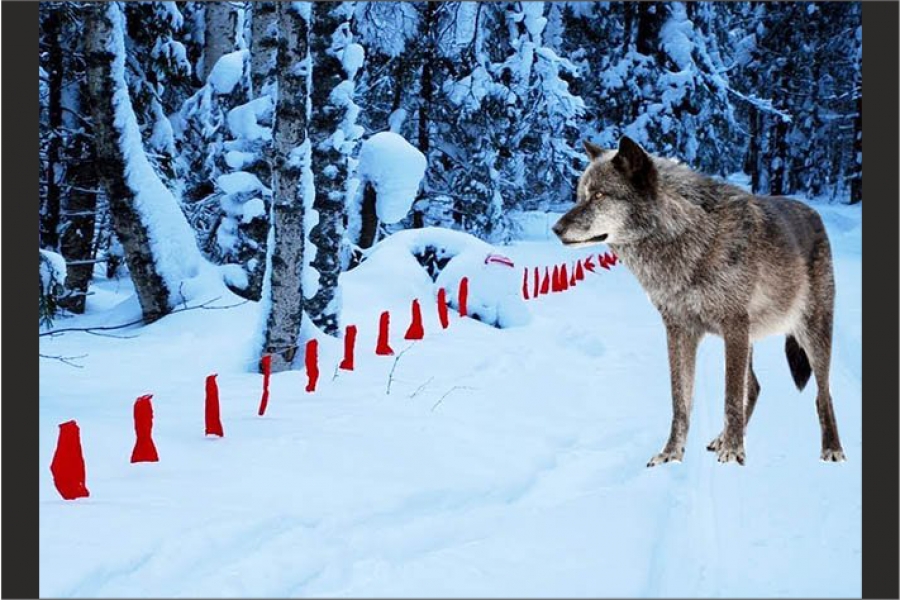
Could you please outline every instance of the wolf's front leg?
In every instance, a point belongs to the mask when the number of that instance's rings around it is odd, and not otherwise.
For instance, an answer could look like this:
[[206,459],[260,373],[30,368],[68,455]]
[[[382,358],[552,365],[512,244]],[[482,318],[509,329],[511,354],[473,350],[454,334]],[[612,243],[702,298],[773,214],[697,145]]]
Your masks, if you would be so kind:
[[745,461],[744,438],[744,427],[745,417],[744,400],[746,393],[747,372],[749,361],[749,320],[745,315],[724,323],[722,328],[725,345],[726,377],[725,426],[721,442],[716,450],[719,462],[736,462],[743,465]]
[[650,467],[675,460],[682,462],[688,429],[692,399],[696,354],[700,336],[696,331],[679,324],[666,322],[667,338],[673,408],[673,415],[670,436],[663,450],[649,461],[647,466]]

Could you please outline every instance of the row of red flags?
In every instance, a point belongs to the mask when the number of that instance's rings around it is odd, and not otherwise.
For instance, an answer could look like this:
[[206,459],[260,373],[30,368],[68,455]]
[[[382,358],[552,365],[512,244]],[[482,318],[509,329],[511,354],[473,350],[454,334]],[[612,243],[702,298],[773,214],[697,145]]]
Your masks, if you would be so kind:
[[[79,428],[75,420],[61,423],[57,445],[50,467],[55,486],[62,497],[67,500],[89,496]],[[591,256],[575,263],[570,277],[566,264],[554,265],[552,272],[545,266],[543,281],[538,268],[525,269],[522,292],[525,299],[536,298],[540,295],[567,290],[584,278],[584,271],[595,272],[596,266]],[[159,456],[152,437],[153,416],[152,394],[140,396],[135,402],[133,411],[135,434],[135,442],[130,462],[159,462]],[[215,373],[205,378],[205,435],[224,436],[219,407],[219,394]],[[318,357],[318,340],[312,338],[306,342],[305,362],[307,377],[306,392],[315,392],[319,376]],[[375,351],[376,356],[389,356],[394,354],[389,339],[390,313],[384,310],[379,317],[379,331]],[[357,325],[348,325],[345,329],[343,358],[337,368],[353,372]],[[411,322],[404,335],[405,340],[422,340],[424,336],[421,306],[417,298],[411,303]],[[268,405],[271,370],[271,355],[264,355],[261,361],[263,376],[263,389],[258,411],[259,416],[264,416]],[[437,295],[437,311],[442,330],[449,327],[449,310],[445,288],[440,288]],[[465,318],[468,313],[468,277],[462,277],[458,291],[458,315]],[[598,265],[607,270],[619,261],[615,254],[598,254]],[[533,279],[533,290],[529,293],[529,279]]]
[[[67,500],[90,496],[86,483],[86,472],[78,424],[73,420],[60,424],[57,446],[50,467],[55,486],[62,497]],[[159,462],[159,457],[152,435],[153,418],[152,393],[139,397],[134,404],[134,425],[136,438],[130,462]],[[218,386],[215,373],[205,379],[205,434],[225,437],[220,415]],[[318,358],[318,340],[312,338],[306,342],[305,362],[307,377],[306,392],[315,392],[319,375]],[[353,371],[357,327],[349,324],[344,331],[344,356],[338,367],[343,370]],[[389,310],[380,314],[378,336],[375,355],[388,356],[395,354],[389,343]],[[411,322],[404,336],[405,340],[419,340],[424,338],[424,328],[419,300],[414,298],[411,308],[412,316]],[[264,415],[268,405],[271,370],[271,355],[264,355],[261,361],[263,376],[263,388],[258,413],[260,417]],[[437,308],[442,329],[449,327],[449,310],[445,288],[440,288],[437,297]],[[468,278],[463,276],[458,289],[458,313],[462,318],[468,315]]]
[[[554,265],[551,272],[550,267],[544,267],[543,279],[541,276],[539,266],[532,269],[526,267],[523,272],[522,295],[525,300],[535,299],[542,295],[565,291],[571,287],[575,287],[577,283],[585,278],[584,271],[596,272],[597,265],[593,262],[592,254],[583,260],[579,259],[574,263],[570,274],[566,263]],[[613,253],[605,252],[597,255],[597,260],[600,267],[607,270],[618,263],[618,257]]]

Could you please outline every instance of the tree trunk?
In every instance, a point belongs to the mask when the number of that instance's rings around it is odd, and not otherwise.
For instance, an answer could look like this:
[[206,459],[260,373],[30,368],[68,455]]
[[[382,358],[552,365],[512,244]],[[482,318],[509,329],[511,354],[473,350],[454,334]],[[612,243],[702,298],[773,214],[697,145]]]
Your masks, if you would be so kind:
[[758,126],[759,117],[757,109],[751,107],[748,110],[748,147],[743,167],[744,172],[750,175],[751,181],[751,191],[755,193],[760,193],[760,182],[758,164],[759,151]]
[[[430,152],[430,132],[434,90],[433,81],[433,71],[436,60],[436,54],[434,28],[437,3],[430,1],[425,4],[422,26],[424,42],[420,95],[418,129],[418,148],[427,159]],[[424,228],[424,206],[429,189],[427,170],[423,182],[420,187],[416,199],[413,204],[413,228]]]
[[345,79],[339,52],[331,52],[333,34],[345,20],[339,13],[340,3],[316,2],[312,5],[310,52],[312,63],[312,106],[316,108],[312,113],[309,131],[312,147],[312,162],[314,166],[315,196],[313,207],[318,213],[318,222],[310,231],[309,242],[316,247],[315,256],[310,265],[317,273],[319,285],[315,295],[306,301],[306,310],[312,322],[327,335],[337,336],[339,332],[339,311],[338,280],[341,269],[340,253],[346,210],[344,198],[347,173],[346,157],[335,145],[332,136],[341,126],[347,107],[331,102],[332,91]]
[[205,81],[212,69],[220,58],[234,49],[234,24],[232,18],[232,10],[230,2],[221,1],[204,2],[205,11],[204,71],[202,79]]
[[[66,177],[67,189],[62,202],[62,217],[64,224],[61,230],[60,251],[67,263],[66,294],[59,303],[73,313],[84,313],[87,290],[92,277],[95,257],[94,240],[98,190],[99,186],[92,133],[81,119],[85,108],[84,96],[86,92],[84,84],[84,73],[70,60],[65,85],[67,92],[63,98],[63,124],[67,132],[66,157]],[[81,53],[80,31],[69,30],[66,39],[66,53],[70,56]]]
[[59,242],[59,227],[60,215],[62,163],[62,93],[64,70],[63,33],[61,7],[57,7],[49,13],[44,25],[49,46],[47,63],[48,83],[48,125],[49,139],[47,149],[46,200],[40,223],[40,235],[42,247],[57,250]]
[[783,195],[787,193],[786,163],[787,155],[787,146],[786,142],[787,124],[779,117],[774,127],[771,143],[771,153],[769,157],[770,167],[769,194],[774,195]]
[[376,240],[378,221],[376,209],[377,193],[371,182],[366,182],[364,187],[362,204],[361,209],[361,227],[358,246],[363,249],[370,248]]
[[[88,99],[92,112],[98,174],[104,185],[109,202],[114,229],[124,249],[125,256],[142,310],[145,322],[151,322],[170,312],[173,303],[177,301],[181,280],[196,274],[199,257],[192,233],[174,198],[155,174],[144,153],[137,123],[130,100],[124,74],[125,49],[124,45],[123,18],[116,2],[85,4],[85,58]],[[161,253],[163,244],[168,255],[155,254],[154,248]]]
[[274,80],[278,47],[278,20],[276,12],[276,2],[253,2],[252,7],[251,36],[250,69],[252,89],[251,98],[258,98],[266,91],[267,85]]
[[[272,355],[272,371],[289,370],[298,346],[304,305],[302,286],[301,268],[305,242],[304,219],[311,175],[309,146],[307,135],[309,101],[308,92],[309,70],[301,67],[308,58],[309,17],[291,3],[277,3],[277,19],[281,36],[278,43],[276,116],[273,133],[275,156],[273,171],[273,221],[274,245],[272,249],[267,293],[269,298],[263,353]],[[302,155],[299,161],[294,157],[298,151]]]
[[850,185],[850,204],[861,202],[862,198],[862,129],[862,92],[861,85],[857,88],[856,107],[856,113],[853,120],[853,150],[850,163],[851,180]]

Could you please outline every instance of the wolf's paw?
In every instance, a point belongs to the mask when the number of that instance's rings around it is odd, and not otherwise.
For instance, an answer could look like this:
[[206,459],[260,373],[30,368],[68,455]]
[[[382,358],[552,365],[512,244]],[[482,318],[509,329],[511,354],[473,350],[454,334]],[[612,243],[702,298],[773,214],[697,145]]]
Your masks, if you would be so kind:
[[723,435],[721,432],[717,437],[712,440],[707,446],[707,450],[713,452],[718,452],[722,446],[723,442]]
[[824,449],[821,454],[821,460],[825,462],[842,462],[846,461],[846,457],[842,449],[838,448],[839,449]]
[[647,467],[652,467],[657,465],[675,461],[682,462],[683,458],[684,450],[685,449],[681,448],[677,450],[664,450],[656,455],[647,463]]
[[717,450],[718,460],[721,463],[736,462],[741,465],[745,465],[745,452],[742,445],[736,446],[727,444],[723,441]]

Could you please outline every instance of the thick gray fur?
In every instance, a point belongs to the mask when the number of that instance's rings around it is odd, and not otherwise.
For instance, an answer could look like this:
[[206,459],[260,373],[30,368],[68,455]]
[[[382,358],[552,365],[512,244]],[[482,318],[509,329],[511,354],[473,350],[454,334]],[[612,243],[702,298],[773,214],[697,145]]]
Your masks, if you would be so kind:
[[729,184],[694,171],[676,161],[650,155],[631,139],[622,137],[618,150],[607,151],[585,142],[591,162],[579,180],[576,205],[552,227],[564,244],[578,246],[606,242],[636,277],[661,315],[666,328],[674,415],[669,438],[662,451],[651,459],[648,466],[683,459],[692,401],[696,351],[702,337],[709,333],[724,337],[726,369],[725,428],[707,448],[717,453],[720,462],[745,462],[744,434],[761,388],[752,367],[752,342],[770,335],[786,335],[786,354],[795,383],[800,390],[814,372],[818,388],[816,403],[821,429],[821,460],[838,462],[844,460],[829,388],[835,286],[830,244],[819,213],[803,203],[789,198],[757,196]]

